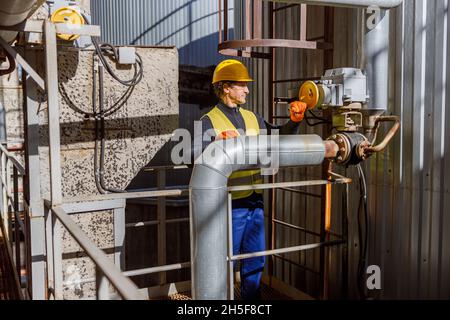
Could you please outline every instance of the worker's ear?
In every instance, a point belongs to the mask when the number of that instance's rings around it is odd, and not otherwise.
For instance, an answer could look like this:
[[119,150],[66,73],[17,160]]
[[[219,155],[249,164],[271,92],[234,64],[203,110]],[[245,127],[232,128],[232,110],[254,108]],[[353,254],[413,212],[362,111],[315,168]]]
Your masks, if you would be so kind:
[[222,87],[223,93],[227,94],[231,91],[230,90],[231,85],[230,84],[225,82],[226,83],[223,83]]

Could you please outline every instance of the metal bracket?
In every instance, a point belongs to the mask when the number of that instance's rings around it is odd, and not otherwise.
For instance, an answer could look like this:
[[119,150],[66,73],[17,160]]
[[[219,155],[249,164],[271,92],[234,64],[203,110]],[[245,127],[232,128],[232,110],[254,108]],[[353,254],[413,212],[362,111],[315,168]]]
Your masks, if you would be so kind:
[[[57,33],[61,33],[75,35],[80,35],[95,36],[99,37],[101,34],[100,26],[96,25],[80,25],[61,23],[55,23],[55,28]],[[25,32],[40,33],[44,33],[44,24],[45,20],[28,20],[16,25],[6,27],[1,25],[0,30],[12,31]]]
[[39,75],[26,61],[21,55],[16,52],[14,48],[7,43],[1,36],[0,38],[0,46],[5,50],[15,59],[17,63],[21,65],[22,67],[32,78],[42,90],[45,90],[45,82]]

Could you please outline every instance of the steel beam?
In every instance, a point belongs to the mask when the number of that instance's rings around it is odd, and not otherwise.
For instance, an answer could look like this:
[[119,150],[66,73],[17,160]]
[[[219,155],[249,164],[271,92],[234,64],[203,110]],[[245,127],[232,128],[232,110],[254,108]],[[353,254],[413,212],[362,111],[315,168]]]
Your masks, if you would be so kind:
[[[125,199],[113,199],[111,200],[91,201],[87,202],[83,202],[63,203],[62,207],[67,214],[84,213],[96,211],[109,210],[119,209],[125,207]],[[51,201],[45,204],[50,206]]]
[[21,244],[20,237],[20,221],[18,212],[19,210],[19,185],[18,172],[17,168],[13,165],[13,193],[14,199],[13,203],[14,217],[15,247],[15,260],[17,273],[20,278],[21,268],[21,264],[20,253],[21,249],[20,242]]
[[96,292],[97,300],[110,300],[109,289],[109,283],[103,272],[97,266],[96,271]]
[[232,216],[232,197],[231,193],[228,193],[228,207],[227,209],[228,213],[227,215],[228,229],[228,277],[229,286],[228,288],[229,300],[234,300],[234,264],[231,258],[233,255],[233,239]]
[[45,222],[43,216],[30,216],[30,235],[31,257],[31,278],[32,300],[45,300],[47,296],[46,273],[45,268],[46,270],[45,231]]
[[305,245],[296,246],[292,247],[278,249],[263,251],[256,252],[252,253],[236,255],[232,256],[230,260],[235,261],[239,260],[252,258],[256,257],[267,256],[277,254],[294,252],[301,251],[310,250],[322,247],[332,246],[341,244],[345,241],[342,240],[333,240],[335,241],[324,242]]
[[116,199],[128,199],[147,198],[166,196],[180,196],[189,194],[189,189],[173,189],[171,190],[149,191],[130,192],[124,193],[104,194],[91,196],[81,197],[65,198],[64,203],[80,202],[87,201],[96,201]]
[[[166,265],[166,197],[158,197],[157,204],[157,210],[158,222],[157,229],[158,259],[158,265]],[[162,190],[165,189],[166,183],[166,170],[157,170],[157,187]],[[166,273],[162,271],[159,275],[159,284],[162,285],[166,283]]]
[[121,200],[123,206],[115,208],[113,213],[114,217],[114,248],[115,246],[114,260],[117,267],[121,270],[125,269],[125,228],[126,230],[125,223],[125,200]]
[[128,277],[140,275],[150,274],[154,273],[170,271],[173,270],[177,270],[190,267],[190,262],[183,262],[185,263],[180,263],[174,264],[155,267],[141,269],[126,271],[122,273],[123,275]]
[[[68,34],[75,35],[73,34],[89,36],[94,36],[98,37],[102,35],[101,34],[100,26],[96,25],[79,25],[60,23],[55,24],[55,29],[57,33]],[[13,26],[0,26],[0,30],[12,31],[25,32],[40,33],[44,33],[44,20],[27,20],[23,22]]]
[[45,90],[45,83],[44,81],[34,69],[29,65],[27,61],[10,46],[4,39],[0,37],[0,46],[4,48],[11,56],[13,56],[17,63],[21,65],[22,67],[32,78],[39,86],[42,90]]
[[44,25],[45,33],[45,40],[46,82],[48,101],[48,122],[49,134],[50,168],[50,181],[51,199],[52,205],[58,205],[62,203],[61,178],[60,147],[60,114],[58,96],[58,63],[55,25],[47,20]]
[[[26,227],[25,236],[28,241],[26,241],[27,263],[28,268],[30,268],[27,280],[27,284],[31,289],[31,295],[32,299],[46,299],[45,253],[45,231],[44,210],[41,193],[40,178],[39,139],[39,102],[35,100],[38,95],[38,90],[35,83],[31,78],[24,75],[25,110],[24,114],[25,118],[25,136],[26,146],[25,153],[26,164],[25,168],[26,172],[26,189],[25,199],[28,204],[26,207]],[[35,51],[25,51],[25,56],[27,60],[35,62]]]
[[63,300],[63,282],[64,276],[63,278],[62,245],[62,237],[61,235],[62,231],[62,227],[60,221],[56,217],[52,211],[51,217],[52,225],[51,227],[52,243],[53,244],[52,249],[53,254],[52,258],[53,262],[54,282],[54,292],[56,300]]
[[48,208],[45,209],[46,237],[46,246],[47,268],[47,284],[48,290],[47,294],[47,299],[50,299],[50,294],[53,294],[53,298],[57,299],[56,298],[55,292],[54,269],[54,263],[53,242],[54,238],[53,237],[53,219],[51,210]]

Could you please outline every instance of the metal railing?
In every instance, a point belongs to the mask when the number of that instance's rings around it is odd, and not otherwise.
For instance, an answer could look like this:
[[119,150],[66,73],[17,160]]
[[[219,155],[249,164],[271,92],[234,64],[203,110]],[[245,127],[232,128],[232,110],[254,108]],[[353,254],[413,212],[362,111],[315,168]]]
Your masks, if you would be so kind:
[[[97,247],[71,218],[69,214],[87,212],[98,210],[112,210],[122,205],[120,201],[127,199],[152,198],[164,198],[168,196],[178,196],[187,195],[190,190],[186,188],[175,189],[143,191],[120,194],[106,194],[94,196],[63,199],[62,205],[52,207],[51,202],[47,200],[43,202],[46,209],[46,228],[48,287],[55,299],[62,299],[63,282],[62,265],[61,238],[59,223],[65,228],[92,260],[96,267],[95,278],[80,279],[79,283],[96,282],[96,299],[110,299],[109,284],[113,286],[124,299],[140,299],[144,298],[137,287],[128,277],[156,273],[163,273],[190,267],[190,262],[184,262],[167,265],[161,264],[157,266],[135,270],[121,271],[102,250]],[[17,159],[0,144],[1,164],[2,196],[2,220],[10,246],[15,245],[15,256],[16,278],[20,275],[21,266],[20,255],[20,232],[26,233],[25,226],[20,217],[19,204],[19,189],[24,186],[19,184],[19,177],[23,177],[26,172]],[[234,255],[232,251],[232,218],[231,193],[229,193],[228,202],[228,256],[230,289],[229,298],[234,300],[234,290],[233,265],[235,261],[256,257],[273,255],[278,256],[282,254],[336,245],[344,243],[344,239],[308,244],[250,253]],[[300,181],[228,187],[229,192],[234,191],[273,189],[292,190],[297,187],[314,186],[329,184],[341,184],[348,183],[348,179],[340,178],[335,180]],[[182,218],[165,220],[165,212],[159,209],[160,213],[157,220],[123,224],[126,228],[143,226],[190,222],[188,218]],[[316,236],[321,235],[283,221],[273,220],[276,224]],[[157,168],[158,178],[164,177],[165,173],[160,174],[168,168]],[[14,241],[11,236],[13,231],[15,236]],[[160,180],[159,187],[163,187]]]
[[[50,202],[46,202],[46,206],[54,217],[52,225],[52,243],[55,244],[55,234],[59,233],[55,230],[57,227],[56,220],[60,222],[92,260],[96,267],[96,275],[95,279],[96,283],[96,297],[100,300],[106,300],[110,299],[109,287],[109,283],[113,286],[124,299],[143,299],[136,285],[122,273],[106,255],[103,251],[96,246],[66,212],[62,207],[58,206],[50,208]],[[55,265],[55,259],[52,259],[53,265],[52,271],[57,269]],[[53,280],[58,276],[54,273]],[[59,298],[59,294],[55,296]]]
[[[101,299],[110,299],[109,283],[126,299],[142,299],[139,289],[126,277],[158,272],[162,274],[160,280],[161,284],[165,282],[164,272],[189,267],[190,262],[165,265],[165,251],[164,244],[166,223],[184,223],[187,219],[165,220],[165,197],[187,195],[188,189],[160,190],[70,198],[63,197],[62,190],[60,126],[60,113],[58,95],[58,65],[56,33],[74,34],[100,36],[100,29],[96,26],[81,26],[75,30],[62,24],[54,24],[48,21],[33,23],[29,21],[24,25],[11,28],[18,31],[43,33],[45,42],[45,81],[33,69],[8,43],[0,40],[0,45],[11,53],[29,76],[26,95],[27,103],[27,121],[25,129],[29,137],[39,134],[38,104],[32,97],[39,87],[46,92],[48,105],[47,116],[49,135],[50,200],[42,202],[39,154],[29,154],[27,161],[28,169],[27,178],[31,185],[28,194],[27,201],[23,200],[23,206],[25,223],[21,222],[19,205],[20,177],[23,189],[24,167],[1,145],[1,162],[2,198],[1,215],[10,249],[12,245],[13,220],[16,251],[16,280],[20,272],[20,229],[25,236],[27,275],[31,280],[31,297],[35,299],[47,299],[50,291],[55,299],[63,299],[62,245],[61,228],[60,223],[64,227],[92,260],[96,267],[95,279],[82,279],[83,282],[96,281],[96,298]],[[89,238],[68,214],[107,210],[115,210],[125,226],[124,217],[125,199],[153,197],[158,199],[158,211],[157,215],[158,227],[158,250],[162,253],[158,259],[158,266],[154,267],[122,272]],[[278,254],[309,249],[319,246],[333,245],[329,242],[267,251],[235,256],[229,251],[229,262],[231,266],[234,261],[252,256]],[[298,182],[294,183],[274,184],[234,187],[230,191],[257,189],[288,188],[311,184],[311,182]],[[38,139],[28,139],[25,146],[29,150],[39,150]],[[158,187],[162,189],[162,182],[166,176],[162,169],[158,175]],[[152,225],[154,222],[144,220],[143,225]],[[322,181],[318,184],[326,184],[330,181]],[[229,224],[231,230],[231,218]],[[230,202],[229,215],[231,211]]]
[[[340,235],[330,231],[328,236],[333,236],[339,239],[321,242],[288,247],[242,254],[233,254],[232,214],[232,191],[258,190],[273,189],[279,189],[289,191],[294,190],[290,188],[340,184],[347,184],[352,181],[348,178],[331,173],[339,178],[331,180],[300,181],[262,184],[228,187],[228,237],[228,257],[227,255],[229,289],[228,296],[230,300],[234,300],[234,262],[245,259],[272,255],[284,259],[281,254],[303,251],[343,244],[347,243],[346,234]],[[272,221],[278,225],[290,228],[313,235],[320,238],[320,234],[311,231],[299,226],[296,226],[286,222],[275,219]],[[305,269],[309,269],[302,266]],[[293,263],[293,261],[288,262]],[[313,272],[314,270],[309,270]]]
[[[165,272],[182,269],[190,267],[190,262],[183,262],[167,265],[165,259],[159,259],[158,266],[133,270],[122,271],[117,269],[116,265],[109,261],[106,255],[96,246],[70,217],[69,214],[80,213],[103,210],[114,210],[118,208],[124,209],[126,199],[154,198],[163,199],[168,196],[179,196],[188,195],[189,189],[158,189],[154,190],[104,194],[91,196],[67,198],[63,198],[63,203],[59,206],[51,206],[51,201],[45,199],[45,205],[47,212],[46,218],[47,240],[48,263],[50,267],[49,286],[52,290],[56,299],[61,299],[63,287],[61,249],[57,244],[62,240],[57,225],[58,220],[66,228],[97,266],[95,278],[79,279],[76,284],[96,282],[97,299],[107,299],[108,280],[116,288],[123,298],[128,299],[144,298],[128,277],[156,273],[163,275],[160,280],[160,284],[165,284]],[[158,216],[156,220],[142,221],[135,223],[123,223],[123,228],[130,228],[154,225],[158,225],[158,241],[159,257],[166,256],[159,253],[165,250],[165,228],[166,224],[189,222],[189,218],[165,219],[165,204],[158,200]],[[156,171],[158,176],[158,188],[165,188],[164,178],[166,170],[172,167],[157,167]],[[52,214],[57,220],[51,218]],[[120,214],[125,214],[123,209]]]
[[23,177],[25,174],[25,170],[18,160],[6,148],[3,144],[0,144],[0,151],[1,165],[0,169],[1,183],[1,222],[6,245],[7,252],[9,256],[9,260],[14,264],[13,268],[14,278],[17,288],[18,293],[19,291],[22,299],[23,295],[21,288],[21,279],[20,281],[22,267],[21,254],[21,240],[22,234],[26,234],[25,226],[20,216],[22,212],[20,204],[20,194],[23,189]]

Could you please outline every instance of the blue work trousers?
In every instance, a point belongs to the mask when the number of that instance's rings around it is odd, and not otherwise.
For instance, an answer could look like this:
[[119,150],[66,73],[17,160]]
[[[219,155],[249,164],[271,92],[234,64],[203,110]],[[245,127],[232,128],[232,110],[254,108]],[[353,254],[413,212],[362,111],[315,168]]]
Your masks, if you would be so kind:
[[[233,248],[233,255],[256,252],[265,250],[264,212],[263,205],[263,199],[261,194],[254,193],[250,196],[243,199],[233,200],[232,205]],[[265,256],[240,260],[241,290],[241,298],[245,300],[252,300],[260,298],[260,282],[265,263]]]

